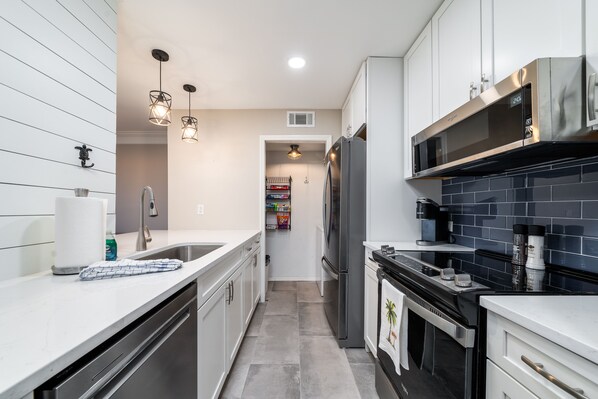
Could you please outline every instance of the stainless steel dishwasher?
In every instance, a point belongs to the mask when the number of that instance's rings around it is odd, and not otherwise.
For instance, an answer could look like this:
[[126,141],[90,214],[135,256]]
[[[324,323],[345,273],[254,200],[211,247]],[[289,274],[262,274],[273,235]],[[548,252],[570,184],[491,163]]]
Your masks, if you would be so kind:
[[197,288],[194,282],[181,290],[82,358],[42,385],[34,393],[35,399],[108,398],[161,398],[197,398]]

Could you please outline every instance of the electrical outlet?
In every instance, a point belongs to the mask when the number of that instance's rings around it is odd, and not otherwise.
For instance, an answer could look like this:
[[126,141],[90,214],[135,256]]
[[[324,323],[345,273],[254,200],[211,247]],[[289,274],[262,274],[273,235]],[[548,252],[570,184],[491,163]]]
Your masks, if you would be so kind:
[[204,213],[204,205],[202,204],[198,204],[197,207],[197,214],[199,215],[203,215]]

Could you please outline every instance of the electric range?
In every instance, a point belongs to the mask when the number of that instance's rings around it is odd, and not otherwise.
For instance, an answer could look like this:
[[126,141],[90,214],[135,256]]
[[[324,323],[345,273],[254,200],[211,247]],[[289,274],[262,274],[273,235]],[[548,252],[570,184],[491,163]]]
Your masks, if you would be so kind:
[[598,294],[598,276],[548,265],[545,271],[529,270],[524,267],[511,264],[510,259],[502,255],[482,251],[470,252],[423,251],[395,251],[393,247],[384,246],[381,250],[373,251],[373,258],[381,267],[377,272],[379,281],[378,334],[380,338],[381,318],[386,310],[381,302],[381,285],[384,279],[405,296],[405,306],[408,316],[408,359],[409,370],[401,368],[400,376],[395,370],[394,363],[385,351],[379,349],[376,373],[376,387],[381,398],[484,398],[485,385],[485,313],[479,305],[479,297],[483,295],[521,295]]

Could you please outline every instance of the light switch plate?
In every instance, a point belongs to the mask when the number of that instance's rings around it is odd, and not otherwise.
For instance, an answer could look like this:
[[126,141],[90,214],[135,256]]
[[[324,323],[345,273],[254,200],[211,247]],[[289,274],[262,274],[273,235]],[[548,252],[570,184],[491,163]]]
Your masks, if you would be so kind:
[[198,204],[197,207],[197,214],[199,215],[203,215],[204,213],[204,205],[202,204]]

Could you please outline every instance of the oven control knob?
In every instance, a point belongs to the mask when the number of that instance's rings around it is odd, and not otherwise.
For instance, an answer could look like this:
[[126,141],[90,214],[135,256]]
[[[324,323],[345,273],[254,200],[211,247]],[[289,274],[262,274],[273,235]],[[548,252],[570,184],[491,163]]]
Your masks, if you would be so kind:
[[393,255],[395,252],[395,248],[391,246],[390,246],[386,248],[386,254]]
[[469,274],[456,274],[454,279],[455,283],[456,286],[461,287],[471,287],[472,285],[471,275]]
[[455,275],[455,270],[452,268],[443,268],[445,269],[441,269],[441,273],[440,276],[442,280],[446,280],[449,281],[454,279]]
[[381,251],[384,255],[386,253],[389,246],[390,245],[382,245],[381,247]]

